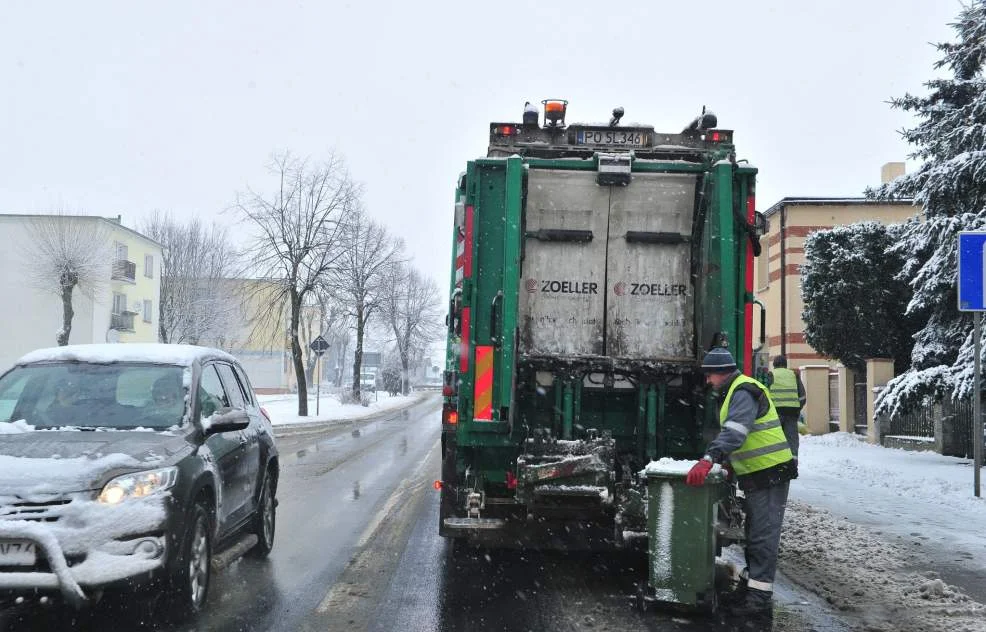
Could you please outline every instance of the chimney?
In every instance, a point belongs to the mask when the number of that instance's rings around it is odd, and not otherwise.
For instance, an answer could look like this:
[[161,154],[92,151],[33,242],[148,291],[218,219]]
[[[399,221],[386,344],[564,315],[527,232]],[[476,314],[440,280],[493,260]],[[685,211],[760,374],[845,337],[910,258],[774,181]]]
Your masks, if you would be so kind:
[[881,183],[886,184],[899,177],[905,174],[905,162],[888,162],[881,167]]

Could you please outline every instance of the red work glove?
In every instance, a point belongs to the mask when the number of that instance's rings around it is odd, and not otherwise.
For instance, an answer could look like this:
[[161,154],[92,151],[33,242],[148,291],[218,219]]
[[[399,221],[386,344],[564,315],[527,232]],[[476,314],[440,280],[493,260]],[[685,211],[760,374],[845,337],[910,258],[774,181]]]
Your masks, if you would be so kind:
[[713,464],[710,460],[701,459],[691,468],[686,477],[686,485],[699,487],[703,485],[709,473],[712,468]]

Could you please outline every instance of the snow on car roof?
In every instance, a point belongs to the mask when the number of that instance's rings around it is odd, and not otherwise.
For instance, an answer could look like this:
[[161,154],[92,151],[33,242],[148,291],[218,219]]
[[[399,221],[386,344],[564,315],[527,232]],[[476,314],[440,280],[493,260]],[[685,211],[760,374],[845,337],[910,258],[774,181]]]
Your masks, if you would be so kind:
[[29,353],[20,358],[15,364],[20,365],[48,362],[84,362],[98,364],[107,364],[117,362],[140,362],[186,366],[190,366],[196,362],[208,359],[220,359],[234,362],[234,357],[220,350],[199,346],[151,343],[107,343],[100,344],[72,345],[41,349]]

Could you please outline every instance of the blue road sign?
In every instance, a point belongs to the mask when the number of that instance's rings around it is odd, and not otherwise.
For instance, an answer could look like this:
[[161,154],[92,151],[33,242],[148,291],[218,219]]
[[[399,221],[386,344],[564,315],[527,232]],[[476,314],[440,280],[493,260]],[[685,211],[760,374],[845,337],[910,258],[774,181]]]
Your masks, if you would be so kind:
[[986,276],[984,250],[986,246],[986,232],[963,231],[958,234],[958,307],[960,311],[986,311]]

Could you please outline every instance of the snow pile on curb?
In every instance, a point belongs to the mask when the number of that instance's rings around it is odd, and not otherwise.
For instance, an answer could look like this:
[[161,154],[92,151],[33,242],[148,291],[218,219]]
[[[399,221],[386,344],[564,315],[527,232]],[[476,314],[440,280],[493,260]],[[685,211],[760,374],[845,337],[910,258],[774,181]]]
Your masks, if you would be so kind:
[[986,631],[986,607],[941,580],[934,571],[919,572],[913,569],[922,567],[922,560],[865,528],[801,503],[789,502],[786,513],[779,560],[782,571],[795,582],[819,595],[845,616],[859,622],[859,629],[869,632],[923,632],[946,629],[952,632]]
[[269,412],[273,426],[294,426],[312,423],[361,419],[384,412],[407,407],[419,401],[425,396],[427,392],[415,392],[406,396],[391,396],[381,393],[367,406],[356,404],[342,404],[336,395],[323,394],[320,406],[320,414],[315,415],[316,405],[314,397],[309,398],[309,417],[301,417],[297,416],[298,395],[259,395],[258,402]]

